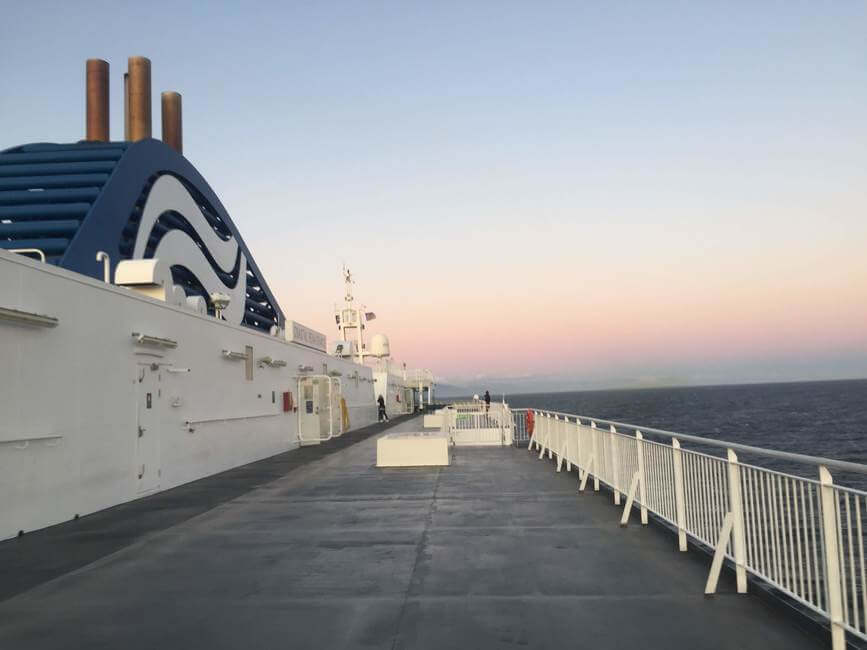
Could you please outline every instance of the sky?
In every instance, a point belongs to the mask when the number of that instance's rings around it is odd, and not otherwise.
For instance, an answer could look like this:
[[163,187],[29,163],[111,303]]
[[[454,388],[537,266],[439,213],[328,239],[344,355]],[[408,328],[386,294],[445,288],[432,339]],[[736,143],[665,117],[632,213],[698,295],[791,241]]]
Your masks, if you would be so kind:
[[394,355],[411,366],[428,367],[444,382],[476,386],[495,381],[525,390],[867,377],[867,82],[867,4],[860,2],[326,2],[234,3],[7,2],[0,27],[0,149],[33,141],[74,141],[84,136],[84,59],[105,58],[111,65],[112,136],[122,139],[121,78],[129,55],[152,59],[154,132],[159,133],[159,90],[178,90],[184,97],[184,153],[211,184],[234,220],[286,315],[336,338],[332,307],[342,299],[341,265],[346,264],[357,278],[356,295],[379,316],[368,331],[388,334]]

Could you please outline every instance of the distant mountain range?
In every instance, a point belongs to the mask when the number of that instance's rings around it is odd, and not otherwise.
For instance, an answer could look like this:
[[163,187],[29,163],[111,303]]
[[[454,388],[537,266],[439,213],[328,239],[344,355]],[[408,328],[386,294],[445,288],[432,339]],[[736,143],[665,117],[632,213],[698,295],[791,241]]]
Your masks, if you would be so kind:
[[449,397],[459,397],[470,396],[474,393],[472,390],[464,386],[460,386],[446,383],[436,383],[435,388],[435,397],[440,397],[444,398]]
[[791,378],[768,373],[764,376],[733,379],[723,375],[685,376],[671,375],[667,376],[619,377],[614,376],[589,381],[570,377],[539,376],[529,377],[506,377],[500,378],[488,377],[445,379],[435,384],[435,396],[440,398],[468,397],[475,394],[482,395],[487,389],[495,401],[499,401],[504,395],[507,402],[510,395],[540,393],[556,393],[560,392],[699,386],[827,381],[847,380],[866,376],[861,373],[855,373],[850,377],[825,376],[821,373],[804,373],[803,377]]

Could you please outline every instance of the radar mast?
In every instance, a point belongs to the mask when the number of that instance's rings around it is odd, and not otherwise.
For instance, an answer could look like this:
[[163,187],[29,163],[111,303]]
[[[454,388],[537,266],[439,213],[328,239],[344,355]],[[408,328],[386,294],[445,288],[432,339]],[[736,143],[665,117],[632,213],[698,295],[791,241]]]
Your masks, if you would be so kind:
[[362,305],[356,306],[353,294],[353,286],[354,282],[350,270],[344,265],[342,270],[344,279],[344,306],[339,309],[335,308],[335,318],[340,334],[341,341],[345,347],[338,345],[337,356],[352,357],[353,353],[351,341],[355,341],[355,355],[357,363],[362,364],[365,356],[370,356],[364,343],[364,337],[365,321],[373,320],[377,316],[372,312],[365,312],[366,307]]

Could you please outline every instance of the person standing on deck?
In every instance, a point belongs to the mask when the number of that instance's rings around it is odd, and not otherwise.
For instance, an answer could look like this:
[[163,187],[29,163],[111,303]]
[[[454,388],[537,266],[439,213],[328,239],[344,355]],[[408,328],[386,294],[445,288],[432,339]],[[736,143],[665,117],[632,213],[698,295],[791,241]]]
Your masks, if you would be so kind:
[[377,400],[379,417],[378,418],[380,422],[384,420],[389,422],[389,419],[386,412],[386,408],[384,399],[382,395],[380,395]]
[[489,410],[491,398],[488,390],[486,390],[484,395],[485,407],[486,412],[490,411]]

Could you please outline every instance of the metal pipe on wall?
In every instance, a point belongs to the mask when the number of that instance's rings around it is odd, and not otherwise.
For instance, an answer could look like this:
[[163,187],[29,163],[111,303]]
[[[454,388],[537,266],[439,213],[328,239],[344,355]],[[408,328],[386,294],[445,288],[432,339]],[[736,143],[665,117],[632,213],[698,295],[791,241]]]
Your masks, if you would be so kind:
[[130,129],[129,140],[136,141],[152,137],[151,120],[151,63],[149,58],[138,56],[128,58],[129,78],[128,82],[129,98],[129,125]]
[[109,64],[103,59],[87,59],[86,67],[86,140],[106,142],[110,140],[109,133]]
[[161,92],[161,101],[162,141],[181,155],[183,152],[182,111],[182,98],[179,93],[172,91]]

